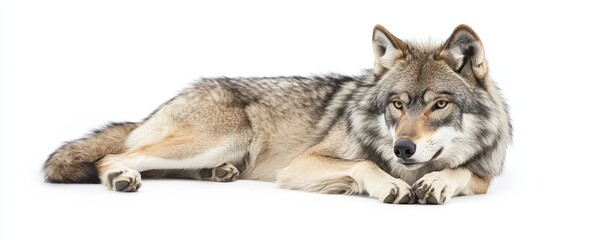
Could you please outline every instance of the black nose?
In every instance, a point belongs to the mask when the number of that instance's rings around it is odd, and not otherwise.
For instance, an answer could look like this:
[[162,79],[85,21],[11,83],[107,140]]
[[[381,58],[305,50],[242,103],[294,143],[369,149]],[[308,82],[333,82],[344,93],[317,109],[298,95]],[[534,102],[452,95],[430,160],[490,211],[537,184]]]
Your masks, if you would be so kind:
[[407,159],[411,157],[415,152],[416,146],[411,140],[407,139],[401,139],[403,140],[398,140],[394,145],[394,153],[398,158]]

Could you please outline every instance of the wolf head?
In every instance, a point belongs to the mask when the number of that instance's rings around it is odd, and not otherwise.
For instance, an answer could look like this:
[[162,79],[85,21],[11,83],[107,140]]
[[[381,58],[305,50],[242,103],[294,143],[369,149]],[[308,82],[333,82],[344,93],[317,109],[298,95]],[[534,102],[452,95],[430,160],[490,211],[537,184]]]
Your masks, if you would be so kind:
[[443,44],[430,46],[402,41],[390,33],[384,27],[377,25],[373,32],[373,46],[375,57],[374,75],[380,90],[379,96],[386,125],[393,140],[392,145],[393,160],[390,164],[393,169],[400,168],[412,170],[425,166],[449,167],[468,166],[474,173],[484,176],[498,175],[502,169],[507,144],[511,138],[511,127],[506,105],[496,86],[488,77],[488,66],[482,42],[476,33],[467,25],[459,25]]

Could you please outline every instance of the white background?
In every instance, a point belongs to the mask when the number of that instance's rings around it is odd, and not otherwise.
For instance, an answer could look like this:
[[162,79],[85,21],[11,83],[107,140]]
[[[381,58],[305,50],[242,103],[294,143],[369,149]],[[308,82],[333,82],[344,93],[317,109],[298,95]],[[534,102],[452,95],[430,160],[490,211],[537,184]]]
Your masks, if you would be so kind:
[[[545,3],[513,2],[406,1],[324,2],[206,1],[20,1],[2,1],[1,10],[1,166],[1,239],[192,239],[221,238],[340,239],[349,238],[382,239],[427,238],[502,239],[532,237],[543,238],[601,239],[602,192],[601,167],[601,93],[602,23],[601,8],[588,2]],[[458,23],[470,24],[483,40],[493,79],[497,81],[509,101],[515,129],[515,143],[509,150],[504,174],[495,179],[487,195],[455,198],[444,206],[387,205],[370,198],[313,194],[279,189],[272,183],[241,181],[225,184],[180,180],[147,180],[137,194],[107,192],[101,185],[56,185],[43,183],[41,167],[47,156],[64,141],[77,138],[92,129],[110,121],[138,121],[190,83],[202,76],[254,76],[299,75],[332,72],[355,74],[372,66],[371,31],[378,22],[403,39],[421,39],[444,40]]]

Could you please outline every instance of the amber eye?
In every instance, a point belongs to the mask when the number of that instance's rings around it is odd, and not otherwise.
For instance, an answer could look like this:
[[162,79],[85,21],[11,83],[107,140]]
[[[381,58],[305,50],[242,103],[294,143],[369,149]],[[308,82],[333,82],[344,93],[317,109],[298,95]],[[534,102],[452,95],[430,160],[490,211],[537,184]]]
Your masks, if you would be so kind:
[[445,108],[447,105],[449,103],[443,100],[440,100],[436,102],[436,107],[439,109]]
[[400,111],[403,107],[403,103],[400,101],[393,101],[393,105],[396,109],[400,109]]

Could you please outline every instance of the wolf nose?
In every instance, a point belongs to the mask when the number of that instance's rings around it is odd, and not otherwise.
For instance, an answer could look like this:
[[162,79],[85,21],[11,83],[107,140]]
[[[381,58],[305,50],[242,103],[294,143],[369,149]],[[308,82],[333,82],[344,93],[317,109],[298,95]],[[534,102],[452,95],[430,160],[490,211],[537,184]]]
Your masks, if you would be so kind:
[[394,153],[398,158],[407,159],[411,157],[415,152],[416,146],[411,140],[407,139],[402,139],[404,140],[398,140],[394,145]]

